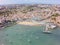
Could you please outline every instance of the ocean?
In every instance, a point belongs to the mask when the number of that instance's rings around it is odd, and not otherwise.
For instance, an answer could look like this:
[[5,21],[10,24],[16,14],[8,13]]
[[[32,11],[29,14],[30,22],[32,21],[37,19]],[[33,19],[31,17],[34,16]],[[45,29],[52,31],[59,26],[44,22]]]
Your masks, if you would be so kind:
[[45,27],[43,26],[32,26],[18,25],[18,24],[10,27],[8,27],[2,30],[0,30],[0,45],[60,45],[60,28],[53,29],[52,34],[47,34],[43,33],[43,30],[45,30]]

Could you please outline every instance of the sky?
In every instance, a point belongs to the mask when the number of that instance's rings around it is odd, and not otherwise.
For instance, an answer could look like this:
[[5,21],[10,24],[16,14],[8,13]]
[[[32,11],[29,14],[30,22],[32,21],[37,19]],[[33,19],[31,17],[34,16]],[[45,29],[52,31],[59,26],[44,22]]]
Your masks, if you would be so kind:
[[60,4],[60,0],[0,0],[0,5],[11,4]]

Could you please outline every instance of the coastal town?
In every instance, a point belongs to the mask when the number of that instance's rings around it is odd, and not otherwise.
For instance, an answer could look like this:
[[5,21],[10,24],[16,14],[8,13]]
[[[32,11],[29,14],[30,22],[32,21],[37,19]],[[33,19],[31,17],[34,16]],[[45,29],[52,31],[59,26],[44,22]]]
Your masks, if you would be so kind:
[[59,5],[53,4],[9,4],[5,5],[0,5],[0,45],[60,45],[60,5],[58,4]]
[[48,4],[31,4],[33,5],[25,4],[27,5],[22,4],[18,5],[20,4],[12,4],[14,5],[11,4],[9,5],[1,5],[0,8],[0,28],[6,26],[8,24],[9,26],[10,23],[14,23],[26,25],[38,25],[42,23],[51,22],[55,24],[60,27],[60,19],[59,21],[60,17],[60,5],[56,5],[52,4],[54,5]]

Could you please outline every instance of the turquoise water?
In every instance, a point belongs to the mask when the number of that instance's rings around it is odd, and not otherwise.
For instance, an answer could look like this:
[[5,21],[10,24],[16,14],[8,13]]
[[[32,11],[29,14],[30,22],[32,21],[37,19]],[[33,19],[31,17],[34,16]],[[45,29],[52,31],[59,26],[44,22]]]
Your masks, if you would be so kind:
[[9,27],[2,30],[0,30],[0,45],[60,45],[60,28],[57,28],[53,31],[52,32],[54,33],[50,34],[45,34],[41,31],[45,29],[44,28],[43,26],[27,26],[19,25],[15,25],[10,27]]

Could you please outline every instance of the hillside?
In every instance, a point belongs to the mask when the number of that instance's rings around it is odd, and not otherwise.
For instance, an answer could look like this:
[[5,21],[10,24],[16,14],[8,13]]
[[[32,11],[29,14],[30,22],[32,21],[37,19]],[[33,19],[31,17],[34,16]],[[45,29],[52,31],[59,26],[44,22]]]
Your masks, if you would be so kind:
[[45,4],[47,5],[41,4],[36,4],[32,5],[34,4],[30,5],[22,5],[18,4],[14,4],[12,5],[4,5],[0,6],[0,23],[4,23],[2,22],[7,21],[8,22],[9,21],[13,22],[12,21],[18,22],[16,21],[32,21],[33,20],[39,22],[41,21],[52,22],[58,25],[59,27],[60,25],[60,19],[59,21],[60,17],[60,5],[51,5],[47,4],[49,5]]

